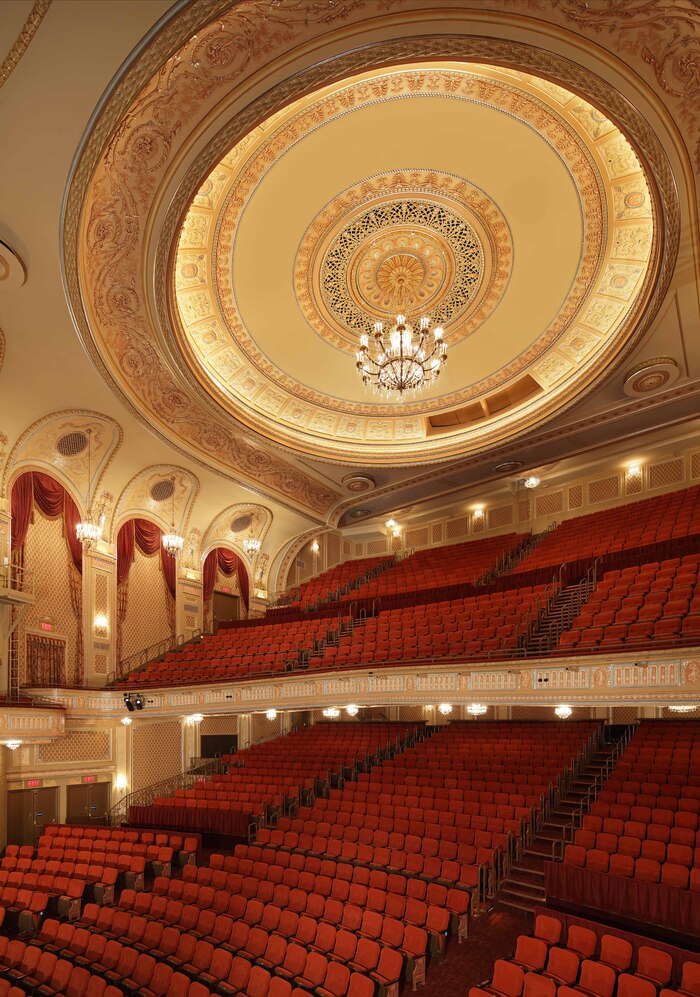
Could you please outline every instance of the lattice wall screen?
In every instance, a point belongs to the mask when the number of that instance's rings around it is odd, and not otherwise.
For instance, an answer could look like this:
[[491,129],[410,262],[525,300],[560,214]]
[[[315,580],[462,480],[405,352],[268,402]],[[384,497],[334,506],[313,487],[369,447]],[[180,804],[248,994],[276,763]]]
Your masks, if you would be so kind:
[[690,462],[690,472],[691,478],[696,479],[700,478],[700,452],[696,452],[691,455]]
[[109,671],[108,656],[105,654],[99,653],[94,655],[94,665],[93,665],[95,674],[100,675],[107,675]]
[[237,734],[238,730],[238,717],[235,715],[225,715],[223,716],[206,716],[200,725],[200,735],[231,734]]
[[536,518],[552,515],[563,511],[563,491],[554,491],[541,494],[535,496],[535,512]]
[[[521,705],[512,707],[512,720],[517,721],[557,721],[553,706],[544,706],[540,707],[534,706]],[[573,711],[570,720],[581,720],[590,719],[591,715],[591,709],[587,707],[573,707]],[[566,721],[559,721],[563,723]]]
[[649,479],[649,488],[653,489],[680,483],[684,480],[684,462],[683,457],[663,462],[649,465],[648,471]]
[[353,553],[354,558],[359,558],[364,556],[365,550],[365,546],[363,542],[358,542],[354,544]]
[[568,508],[572,510],[581,508],[583,504],[583,489],[582,485],[578,484],[568,488]]
[[368,555],[380,555],[387,552],[387,538],[381,538],[367,542],[367,551]]
[[64,763],[88,761],[111,761],[111,739],[109,731],[77,731],[68,733],[64,740],[39,745],[39,763]]
[[507,505],[494,508],[489,510],[489,528],[495,529],[512,524],[513,520],[513,509],[512,505]]
[[529,497],[524,497],[519,499],[518,504],[518,519],[519,523],[527,522],[530,518],[530,501]]
[[486,516],[483,512],[482,514],[472,513],[471,522],[471,532],[475,534],[485,532],[486,526]]
[[413,547],[420,547],[427,546],[430,541],[430,533],[428,527],[420,527],[406,532],[406,545],[408,548]]
[[611,722],[615,724],[631,724],[637,721],[637,708],[633,707],[613,707],[611,711]]
[[588,491],[589,503],[597,503],[611,500],[618,497],[620,492],[620,484],[618,475],[604,478],[589,482]]
[[134,558],[128,577],[127,609],[122,629],[122,658],[127,657],[171,635],[171,627],[168,602],[170,598],[161,567],[160,551],[150,557],[145,555],[135,546]]
[[641,493],[643,490],[643,476],[641,471],[638,473],[630,473],[628,470],[625,474],[625,491],[627,495],[632,495]]
[[461,538],[466,537],[468,532],[468,525],[466,517],[460,517],[446,522],[446,539],[449,541]]
[[443,541],[443,524],[437,523],[432,525],[431,536],[431,540],[433,544],[440,543]]
[[281,717],[279,713],[275,720],[271,721],[263,714],[253,714],[251,717],[250,734],[252,743],[254,744],[262,740],[268,740],[280,735],[281,727]]

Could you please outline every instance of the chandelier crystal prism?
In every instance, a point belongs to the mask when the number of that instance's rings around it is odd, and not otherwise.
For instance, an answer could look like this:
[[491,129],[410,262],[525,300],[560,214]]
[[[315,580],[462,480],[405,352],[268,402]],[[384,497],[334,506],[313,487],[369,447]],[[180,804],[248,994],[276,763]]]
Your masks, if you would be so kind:
[[91,469],[91,438],[92,432],[91,428],[87,428],[85,432],[88,439],[88,467],[87,510],[85,518],[76,524],[76,536],[79,542],[88,550],[96,542],[102,539],[105,519],[104,515],[94,521],[90,498],[92,486]]
[[365,386],[385,397],[401,401],[406,397],[417,394],[437,379],[447,359],[447,344],[444,339],[444,330],[438,326],[432,331],[432,346],[430,342],[430,317],[421,316],[416,330],[404,313],[398,313],[393,325],[386,336],[381,320],[373,324],[373,345],[368,333],[361,333],[359,350],[356,355],[356,368]]

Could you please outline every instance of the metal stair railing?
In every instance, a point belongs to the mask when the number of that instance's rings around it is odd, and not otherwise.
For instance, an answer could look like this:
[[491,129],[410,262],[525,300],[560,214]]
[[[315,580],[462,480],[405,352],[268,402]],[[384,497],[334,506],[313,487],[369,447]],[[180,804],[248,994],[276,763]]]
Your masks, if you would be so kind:
[[181,773],[162,781],[126,795],[109,810],[109,824],[116,827],[128,819],[128,814],[130,806],[151,806],[156,797],[163,796],[167,797],[174,796],[177,789],[190,789],[196,782],[206,781],[207,777],[221,772],[221,758],[203,760]]

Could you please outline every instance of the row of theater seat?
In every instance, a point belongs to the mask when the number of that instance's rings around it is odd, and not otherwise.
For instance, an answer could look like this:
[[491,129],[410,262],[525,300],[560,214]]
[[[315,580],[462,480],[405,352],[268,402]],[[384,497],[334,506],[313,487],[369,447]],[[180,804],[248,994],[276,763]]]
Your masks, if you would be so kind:
[[626,938],[613,934],[603,934],[599,939],[595,930],[580,924],[570,924],[565,943],[560,920],[540,914],[536,919],[534,936],[520,936],[517,941],[515,954],[509,959],[496,960],[492,981],[470,989],[470,997],[586,997],[650,997],[671,997],[672,993],[694,997],[700,996],[700,961],[685,961],[676,990],[669,989],[674,977],[673,959],[669,952],[638,937],[636,945]]
[[317,575],[297,588],[293,596],[284,601],[289,608],[308,608],[320,602],[324,602],[336,596],[341,590],[349,585],[355,590],[362,579],[385,566],[389,566],[394,561],[385,555],[363,558],[343,562]]
[[573,622],[571,628],[561,635],[559,649],[611,647],[653,639],[657,642],[673,640],[681,636],[690,639],[700,636],[700,589],[698,581],[699,554],[694,553],[660,562],[653,562],[605,573]]

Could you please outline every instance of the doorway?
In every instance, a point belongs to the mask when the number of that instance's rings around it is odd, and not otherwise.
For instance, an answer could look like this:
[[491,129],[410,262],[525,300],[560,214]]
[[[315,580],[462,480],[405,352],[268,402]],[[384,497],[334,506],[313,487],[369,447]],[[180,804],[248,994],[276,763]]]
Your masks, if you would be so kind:
[[222,754],[234,754],[237,749],[238,736],[235,734],[213,734],[211,735],[201,735],[200,742],[200,753],[202,758],[214,758]]
[[14,790],[7,791],[7,809],[8,813],[7,826],[8,843],[20,845],[29,845],[36,846],[45,824],[58,823],[58,786],[49,788]]
[[110,807],[111,785],[108,781],[88,784],[76,784],[67,786],[67,807],[66,824],[87,824],[99,826],[105,826],[109,824],[108,813]]
[[219,592],[215,591],[213,595],[213,604],[214,630],[216,631],[218,623],[226,621],[236,621],[240,618],[239,605],[240,601],[239,596],[228,593]]

